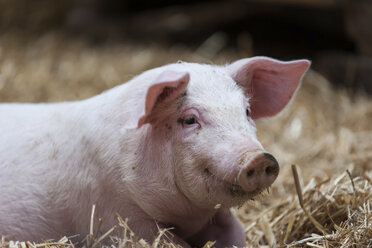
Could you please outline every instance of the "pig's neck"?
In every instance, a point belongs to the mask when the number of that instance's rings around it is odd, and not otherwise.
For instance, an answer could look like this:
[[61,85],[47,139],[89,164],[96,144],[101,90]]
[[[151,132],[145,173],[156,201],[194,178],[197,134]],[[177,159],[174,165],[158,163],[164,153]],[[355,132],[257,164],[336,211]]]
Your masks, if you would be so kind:
[[188,236],[188,233],[198,229],[205,224],[213,213],[213,210],[207,209],[203,209],[195,205],[180,191],[175,182],[174,169],[174,164],[172,156],[172,144],[163,139],[166,135],[161,134],[162,130],[154,130],[153,126],[148,125],[138,130],[128,134],[129,140],[140,137],[138,141],[137,146],[130,154],[134,154],[135,169],[130,169],[133,180],[128,182],[133,198],[143,211],[147,213],[149,217],[178,228],[182,234]]
[[54,228],[58,231],[65,230],[67,225],[73,233],[64,233],[69,236],[79,233],[82,240],[89,230],[90,214],[94,203],[96,207],[95,216],[103,219],[102,231],[112,227],[117,223],[115,213],[120,211],[123,205],[128,206],[126,198],[122,196],[125,192],[118,192],[126,189],[121,186],[120,165],[118,161],[121,151],[115,124],[104,118],[104,110],[112,111],[98,98],[93,101],[89,99],[86,101],[61,104],[51,108],[56,116],[59,112],[63,119],[57,123],[50,123],[56,136],[50,148],[57,147],[59,152],[47,164],[48,168],[42,173],[46,179],[43,183],[50,194],[44,206],[50,206],[50,211],[46,214],[45,219],[57,220]]
[[99,202],[104,203],[103,209],[107,210],[104,216],[117,212],[124,218],[134,216],[140,211],[144,212],[142,218],[155,219],[163,223],[179,227],[181,232],[188,236],[202,227],[208,220],[214,211],[200,208],[192,204],[178,189],[174,182],[173,168],[171,158],[171,144],[166,142],[159,142],[156,131],[149,125],[145,125],[139,129],[124,130],[122,123],[122,106],[116,105],[119,101],[114,98],[121,94],[114,93],[111,97],[109,92],[97,99],[93,104],[87,104],[88,112],[95,113],[93,118],[89,122],[93,123],[86,128],[93,142],[93,153],[99,157],[96,166],[104,166],[100,169],[105,171],[98,180],[107,187],[108,193],[103,191]]

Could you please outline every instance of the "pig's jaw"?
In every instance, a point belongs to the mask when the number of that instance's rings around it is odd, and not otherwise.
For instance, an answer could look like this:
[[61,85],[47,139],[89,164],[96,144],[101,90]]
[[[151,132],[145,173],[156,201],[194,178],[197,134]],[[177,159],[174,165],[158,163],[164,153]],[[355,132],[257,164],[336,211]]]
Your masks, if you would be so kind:
[[252,200],[261,193],[263,189],[259,189],[252,191],[247,191],[237,184],[237,179],[228,180],[227,178],[221,177],[213,173],[213,170],[208,169],[205,165],[198,168],[194,168],[193,171],[192,182],[187,184],[180,183],[179,178],[185,178],[188,173],[175,175],[176,177],[175,183],[176,183],[178,191],[193,205],[198,208],[206,210],[214,210],[217,204],[224,208],[228,208],[241,205],[247,201]]
[[248,192],[246,192],[240,185],[229,182],[225,181],[227,180],[220,179],[216,176],[210,172],[208,168],[207,168],[202,172],[204,172],[206,179],[207,180],[211,180],[215,182],[217,184],[219,184],[233,196],[244,196],[250,193]]
[[233,183],[226,180],[222,179],[210,172],[210,170],[206,168],[203,172],[206,186],[210,191],[214,191],[219,192],[219,196],[223,195],[224,200],[220,202],[224,207],[230,207],[240,205],[248,200],[253,200],[255,196],[259,195],[263,190],[259,189],[252,191],[248,191],[244,190],[241,186],[236,183]]
[[[213,209],[218,204],[225,208],[240,205],[249,200],[253,199],[261,193],[266,188],[259,188],[252,190],[244,189],[239,183],[238,177],[242,167],[239,163],[247,162],[245,160],[233,159],[230,157],[240,157],[237,155],[243,152],[237,151],[237,154],[228,154],[225,151],[229,150],[230,146],[223,146],[218,152],[209,150],[209,156],[201,157],[199,152],[204,147],[192,148],[188,150],[175,148],[175,150],[180,150],[186,154],[184,159],[177,163],[175,173],[175,180],[179,190],[190,202],[203,209]],[[243,153],[248,160],[257,152],[250,150],[248,155]],[[198,147],[191,143],[182,147]],[[222,157],[215,155],[226,154]],[[181,156],[176,153],[176,158]]]

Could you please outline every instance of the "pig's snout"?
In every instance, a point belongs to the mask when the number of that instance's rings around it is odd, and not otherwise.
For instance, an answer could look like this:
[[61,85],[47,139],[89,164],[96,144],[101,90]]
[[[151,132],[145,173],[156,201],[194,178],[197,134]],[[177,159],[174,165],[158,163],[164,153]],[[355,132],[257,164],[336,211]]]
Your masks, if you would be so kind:
[[271,154],[267,153],[260,153],[248,161],[247,165],[242,168],[239,173],[238,178],[238,182],[241,187],[245,190],[249,192],[254,192],[259,191],[268,187],[274,182],[278,175],[279,171],[279,165],[277,161]]

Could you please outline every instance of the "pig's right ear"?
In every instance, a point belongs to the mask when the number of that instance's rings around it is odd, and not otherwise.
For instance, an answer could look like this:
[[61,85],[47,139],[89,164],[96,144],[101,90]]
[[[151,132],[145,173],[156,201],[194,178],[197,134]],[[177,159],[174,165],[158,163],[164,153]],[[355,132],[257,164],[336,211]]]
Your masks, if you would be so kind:
[[131,110],[135,112],[131,112],[130,119],[125,126],[128,129],[139,128],[146,123],[150,123],[151,119],[151,114],[155,106],[160,103],[166,103],[172,101],[180,95],[184,93],[188,84],[190,78],[189,73],[185,72],[168,71],[164,71],[149,85],[145,91],[147,91],[143,99],[136,99],[140,101],[136,107]]

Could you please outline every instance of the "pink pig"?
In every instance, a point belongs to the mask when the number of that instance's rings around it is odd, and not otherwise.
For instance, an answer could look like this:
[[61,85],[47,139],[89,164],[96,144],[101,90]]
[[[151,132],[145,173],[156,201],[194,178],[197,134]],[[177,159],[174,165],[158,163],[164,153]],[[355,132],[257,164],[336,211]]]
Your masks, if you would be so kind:
[[[160,227],[172,227],[173,241],[184,247],[200,246],[209,240],[216,241],[216,247],[246,246],[244,230],[236,217],[230,212],[229,208],[243,203],[270,186],[278,175],[279,165],[273,156],[266,152],[256,137],[255,119],[277,115],[288,103],[298,88],[302,77],[311,63],[306,60],[284,62],[265,57],[253,57],[225,66],[206,65],[180,62],[153,69],[145,72],[128,82],[89,99],[81,101],[49,104],[0,104],[0,234],[12,239],[35,241],[77,234],[83,239],[88,232],[92,205],[97,204],[96,215],[103,218],[102,232],[117,224],[115,213],[129,220],[129,224],[139,237],[151,242],[158,231],[157,222]],[[218,203],[221,207],[216,209]]]

